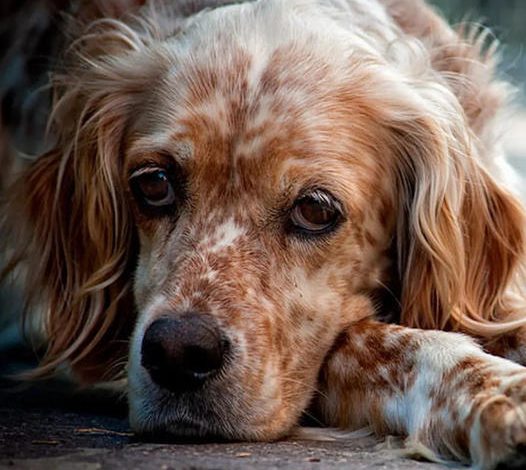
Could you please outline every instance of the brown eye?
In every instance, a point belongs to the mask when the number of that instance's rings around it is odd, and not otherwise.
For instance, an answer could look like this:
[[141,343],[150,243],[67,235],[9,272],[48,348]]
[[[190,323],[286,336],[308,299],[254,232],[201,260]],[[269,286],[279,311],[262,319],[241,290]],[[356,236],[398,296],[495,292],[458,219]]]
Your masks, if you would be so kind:
[[174,189],[166,171],[160,168],[143,168],[134,172],[130,179],[132,190],[136,198],[142,203],[149,206],[158,207],[163,207],[172,205],[175,201],[175,194]]
[[317,191],[309,195],[301,197],[295,204],[291,213],[290,219],[294,227],[303,231],[314,234],[319,233],[325,233],[336,225],[340,218],[341,213],[336,202],[327,194],[320,191]]

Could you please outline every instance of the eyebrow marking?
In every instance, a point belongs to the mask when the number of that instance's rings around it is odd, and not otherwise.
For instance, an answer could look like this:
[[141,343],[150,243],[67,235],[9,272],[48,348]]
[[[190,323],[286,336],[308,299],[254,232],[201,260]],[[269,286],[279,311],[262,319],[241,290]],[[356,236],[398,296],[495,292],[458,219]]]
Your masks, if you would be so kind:
[[160,154],[169,155],[181,163],[187,161],[193,157],[194,152],[194,148],[191,142],[183,140],[178,140],[175,136],[185,134],[182,132],[172,130],[170,132],[166,131],[160,131],[146,136],[142,136],[134,140],[127,152],[129,160],[137,159],[145,155],[149,155]]

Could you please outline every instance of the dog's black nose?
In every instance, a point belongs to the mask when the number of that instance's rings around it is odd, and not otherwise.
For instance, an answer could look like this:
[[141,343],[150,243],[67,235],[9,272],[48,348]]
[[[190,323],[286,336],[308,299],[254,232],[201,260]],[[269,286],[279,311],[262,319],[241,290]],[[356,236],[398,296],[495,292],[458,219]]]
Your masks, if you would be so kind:
[[143,338],[141,354],[141,363],[148,371],[153,381],[163,388],[175,392],[194,391],[201,387],[208,380],[217,374],[223,365],[228,347],[228,342],[221,336],[219,328],[213,317],[205,314],[189,313],[176,317],[162,317],[151,324],[147,329]]

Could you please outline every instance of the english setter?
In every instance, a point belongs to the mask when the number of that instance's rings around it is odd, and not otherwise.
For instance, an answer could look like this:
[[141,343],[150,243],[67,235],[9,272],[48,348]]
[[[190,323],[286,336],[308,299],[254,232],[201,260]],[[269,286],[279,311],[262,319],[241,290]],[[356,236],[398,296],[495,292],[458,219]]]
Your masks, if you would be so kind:
[[471,463],[478,469],[525,465],[526,454],[526,379],[525,212],[514,193],[511,173],[502,156],[499,126],[509,87],[494,75],[494,48],[485,46],[485,34],[468,28],[455,31],[421,0],[351,0],[161,1],[117,0],[87,4],[69,31],[74,37],[53,77],[55,96],[51,119],[54,146],[22,171],[8,190],[3,213],[9,272],[27,286],[29,324],[38,325],[48,347],[36,375],[48,375],[66,364],[77,381],[92,383],[126,375],[131,426],[137,433],[268,441],[288,435],[307,409],[327,425],[352,429],[370,425],[379,435],[398,433],[444,457]]

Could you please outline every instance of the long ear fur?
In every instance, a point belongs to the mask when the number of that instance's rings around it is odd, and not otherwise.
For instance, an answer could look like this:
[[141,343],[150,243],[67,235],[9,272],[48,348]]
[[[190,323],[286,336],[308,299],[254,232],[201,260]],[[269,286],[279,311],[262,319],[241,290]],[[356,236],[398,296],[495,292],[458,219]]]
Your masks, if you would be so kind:
[[111,379],[117,371],[123,372],[123,364],[116,364],[127,352],[126,340],[135,320],[130,291],[130,285],[136,250],[125,187],[122,145],[131,108],[141,99],[141,91],[149,86],[158,70],[146,54],[140,54],[154,35],[146,31],[141,35],[125,24],[114,19],[104,19],[90,25],[83,36],[75,42],[66,55],[64,73],[54,76],[56,96],[51,123],[56,143],[53,149],[39,158],[6,190],[7,200],[2,208],[2,229],[9,259],[4,273],[20,277],[26,287],[26,323],[32,328],[36,327],[45,337],[46,350],[40,366],[33,375],[37,376],[48,375],[62,365],[70,366],[79,379],[86,382]]
[[497,184],[476,160],[476,148],[468,142],[462,142],[463,136],[428,119],[412,122],[405,130],[403,140],[398,142],[401,159],[398,176],[399,217],[397,225],[397,244],[402,291],[401,298],[401,320],[404,324],[425,328],[456,329],[477,336],[494,336],[508,331],[526,323],[526,303],[520,289],[524,281],[525,239],[526,218],[523,209],[513,196]]
[[421,1],[415,9],[414,2],[407,0],[381,0],[404,32],[419,39],[426,77],[411,83],[413,96],[402,102],[403,91],[398,94],[400,101],[392,110],[390,118],[394,138],[391,144],[398,154],[397,181],[400,214],[397,225],[398,268],[401,279],[401,322],[415,327],[456,329],[481,337],[495,336],[526,324],[525,266],[526,262],[526,219],[524,209],[511,193],[488,172],[498,174],[499,147],[498,134],[499,111],[508,94],[508,87],[494,78],[494,48],[490,47],[483,53],[484,34],[477,34],[468,28],[456,33],[435,13]]
[[476,136],[474,144],[477,148],[478,156],[486,167],[499,176],[504,173],[508,184],[512,184],[514,191],[524,195],[522,183],[499,155],[502,151],[501,147],[502,125],[506,120],[509,109],[506,105],[513,94],[511,85],[498,79],[495,72],[498,64],[498,43],[489,30],[476,23],[461,22],[455,30],[423,0],[381,0],[390,15],[403,32],[411,37],[416,37],[426,49],[431,66],[453,92],[461,106],[470,128]]

